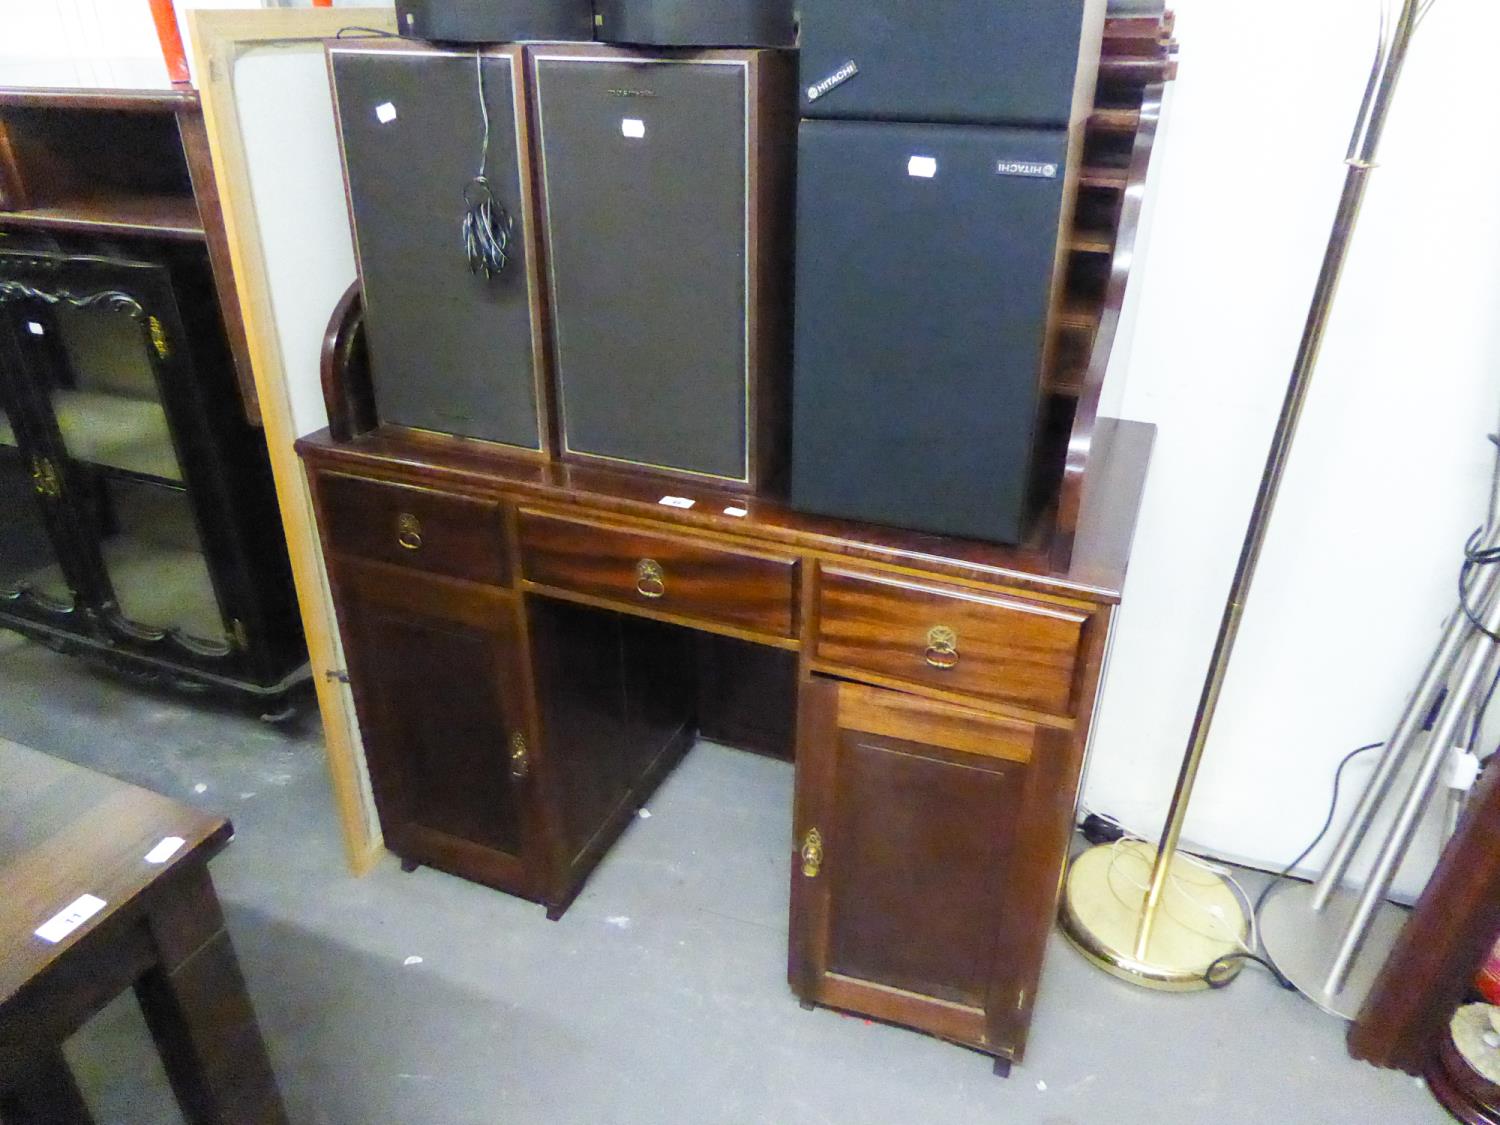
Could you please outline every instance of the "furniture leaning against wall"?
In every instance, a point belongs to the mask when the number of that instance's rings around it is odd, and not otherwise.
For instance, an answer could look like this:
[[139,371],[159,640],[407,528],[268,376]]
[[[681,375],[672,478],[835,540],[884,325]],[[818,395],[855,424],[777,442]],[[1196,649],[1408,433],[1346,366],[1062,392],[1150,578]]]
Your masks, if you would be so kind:
[[[379,284],[366,261],[367,337],[356,285],[332,318],[323,361],[330,430],[302,439],[385,842],[410,867],[426,863],[542,903],[555,919],[695,735],[796,761],[788,966],[797,997],[927,1031],[994,1056],[999,1073],[1022,1055],[1057,895],[1109,630],[1121,589],[1153,435],[1151,427],[1096,416],[1126,283],[1163,84],[1173,73],[1169,18],[1110,23],[1079,182],[1094,185],[1069,216],[1063,245],[1106,281],[1069,293],[1079,328],[1070,361],[1045,372],[1042,397],[1068,456],[1052,462],[1039,514],[1013,546],[938,536],[797,512],[772,493],[714,474],[666,476],[638,465],[546,453],[412,427],[383,387]],[[555,47],[485,47],[456,70],[472,98],[479,68],[558,51]],[[491,378],[528,384],[535,375],[526,319],[518,315],[514,362]],[[449,284],[468,284],[455,213],[442,227]],[[544,301],[538,320],[550,334],[549,288],[517,270],[510,299]],[[526,130],[550,154],[527,115],[548,96],[544,80],[503,128]],[[513,245],[528,254],[537,243],[524,201],[514,206]],[[360,156],[349,151],[352,212],[363,248]],[[616,106],[608,113],[617,137],[629,119],[654,137],[651,117]],[[601,91],[644,89],[668,67],[653,67]],[[467,154],[442,190],[450,200],[475,171]],[[359,111],[377,123],[385,99],[370,97]],[[336,85],[350,49],[331,47]],[[718,143],[744,149],[739,125]],[[444,56],[405,44],[408,58]],[[702,291],[657,294],[664,304]]]
[[190,91],[30,91],[0,89],[0,503],[7,531],[0,543],[0,624],[140,677],[214,691],[273,713],[306,674],[306,657],[243,338],[196,94]]

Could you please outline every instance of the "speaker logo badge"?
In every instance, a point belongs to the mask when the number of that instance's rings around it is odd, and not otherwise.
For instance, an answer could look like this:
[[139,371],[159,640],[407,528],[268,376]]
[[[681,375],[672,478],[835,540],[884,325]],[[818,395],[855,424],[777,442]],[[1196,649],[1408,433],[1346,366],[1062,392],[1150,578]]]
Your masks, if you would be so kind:
[[808,86],[805,91],[808,102],[816,101],[858,74],[858,67],[854,61],[850,60],[839,67],[832,73],[819,81]]
[[1039,162],[1001,159],[997,161],[996,172],[1001,175],[1051,179],[1056,178],[1059,172],[1058,164],[1051,162]]

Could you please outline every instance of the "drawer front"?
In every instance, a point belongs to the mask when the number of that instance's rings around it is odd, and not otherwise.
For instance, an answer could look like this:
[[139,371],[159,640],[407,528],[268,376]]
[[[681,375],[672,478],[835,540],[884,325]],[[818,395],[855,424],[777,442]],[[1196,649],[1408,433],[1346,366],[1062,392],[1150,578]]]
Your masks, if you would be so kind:
[[324,473],[317,480],[326,544],[335,552],[489,584],[506,584],[509,580],[500,502],[441,493],[418,487],[384,483],[333,473]]
[[1018,704],[1061,715],[1070,714],[1078,653],[1087,614],[1074,609],[1014,598],[826,569],[819,576],[819,620],[815,654],[818,660],[956,693]]
[[697,541],[618,528],[523,510],[520,516],[521,568],[525,579],[554,589],[606,599],[625,608],[643,608],[782,637],[792,636],[795,560],[714,547]]

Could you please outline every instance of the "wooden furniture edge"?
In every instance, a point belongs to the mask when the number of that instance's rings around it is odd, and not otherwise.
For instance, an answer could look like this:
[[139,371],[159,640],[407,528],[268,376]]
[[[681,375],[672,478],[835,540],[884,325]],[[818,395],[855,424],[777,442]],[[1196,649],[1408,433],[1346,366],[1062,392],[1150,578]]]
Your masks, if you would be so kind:
[[168,114],[196,107],[200,101],[198,91],[190,87],[131,89],[15,86],[0,89],[0,106],[88,109]]
[[1101,316],[1090,353],[1090,359],[1076,407],[1058,497],[1054,541],[1055,563],[1061,568],[1071,562],[1079,528],[1101,487],[1096,458],[1106,455],[1113,428],[1100,425],[1099,408],[1105,379],[1113,351],[1135,255],[1146,184],[1160,116],[1163,87],[1158,83],[1145,88],[1133,146]]
[[321,40],[354,23],[394,31],[394,13],[387,8],[278,10],[192,10],[188,17],[190,49],[202,86],[199,96],[212,166],[218,186],[231,273],[234,278],[257,395],[308,648],[347,864],[356,876],[371,869],[381,852],[381,839],[377,819],[365,796],[363,750],[351,699],[331,674],[341,668],[341,649],[307,483],[293,445],[296,435],[275,321],[233,89],[233,64],[240,49],[254,44]]
[[1500,929],[1500,769],[1485,773],[1456,832],[1445,847],[1434,871],[1346,1036],[1349,1054],[1379,1067],[1399,1069],[1418,1077],[1433,1062],[1453,1013],[1460,1004]]

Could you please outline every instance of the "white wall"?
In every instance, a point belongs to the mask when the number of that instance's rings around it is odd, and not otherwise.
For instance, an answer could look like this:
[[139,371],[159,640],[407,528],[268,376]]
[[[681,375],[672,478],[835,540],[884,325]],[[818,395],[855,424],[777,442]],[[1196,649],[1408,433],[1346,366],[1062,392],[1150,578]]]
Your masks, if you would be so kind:
[[[147,0],[0,0],[0,86],[158,88],[171,85]],[[182,39],[187,44],[186,13],[188,9],[219,8],[308,7],[309,0],[175,0]],[[335,0],[334,6],[380,6],[383,0]]]
[[[1490,143],[1491,45],[1500,35],[1500,6],[1485,0],[1438,0],[1418,36],[1404,73],[1241,633],[1185,830],[1196,845],[1270,865],[1292,859],[1323,822],[1334,765],[1348,749],[1386,736],[1453,603],[1461,541],[1484,513],[1492,461],[1486,437],[1500,415],[1500,261],[1500,147]],[[1376,0],[1325,0],[1267,12],[1217,0],[1176,0],[1182,66],[1160,147],[1151,238],[1131,282],[1138,302],[1130,349],[1110,373],[1121,415],[1157,423],[1159,436],[1086,782],[1087,804],[1154,835],[1163,818],[1342,181],[1342,162],[1374,40]],[[1431,832],[1398,886],[1415,890],[1436,847]]]

